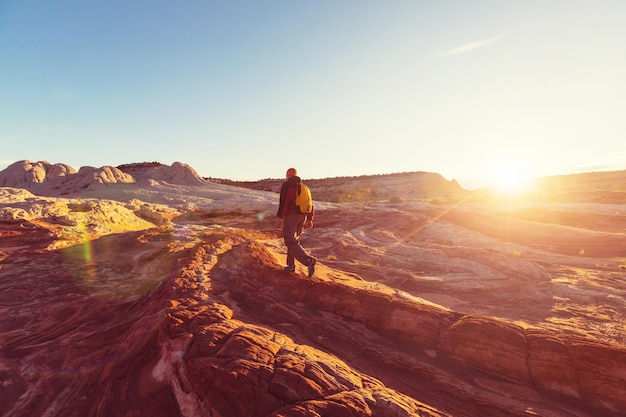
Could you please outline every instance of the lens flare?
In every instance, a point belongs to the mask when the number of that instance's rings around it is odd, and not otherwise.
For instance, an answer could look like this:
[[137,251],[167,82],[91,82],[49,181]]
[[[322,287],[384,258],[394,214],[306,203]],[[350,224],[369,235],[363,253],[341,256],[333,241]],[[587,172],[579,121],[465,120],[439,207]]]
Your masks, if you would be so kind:
[[531,180],[528,172],[522,164],[519,159],[512,157],[502,157],[492,163],[490,177],[494,185],[501,191],[513,194],[524,191],[529,185]]

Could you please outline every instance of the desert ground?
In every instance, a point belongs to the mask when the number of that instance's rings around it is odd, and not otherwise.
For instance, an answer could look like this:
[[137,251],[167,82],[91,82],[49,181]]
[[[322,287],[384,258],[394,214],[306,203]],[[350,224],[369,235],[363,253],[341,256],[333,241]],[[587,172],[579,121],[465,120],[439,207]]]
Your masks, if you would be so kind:
[[284,272],[285,250],[280,231],[275,226],[279,180],[243,184],[202,178],[186,164],[139,163],[121,167],[79,168],[45,162],[18,161],[0,173],[0,416],[217,416],[221,417],[320,416],[457,416],[626,417],[626,223],[625,172],[554,177],[539,181],[532,192],[515,196],[493,190],[464,191],[457,183],[429,173],[310,180],[316,208],[314,228],[304,232],[301,243],[319,261],[311,279],[301,264],[295,273]]

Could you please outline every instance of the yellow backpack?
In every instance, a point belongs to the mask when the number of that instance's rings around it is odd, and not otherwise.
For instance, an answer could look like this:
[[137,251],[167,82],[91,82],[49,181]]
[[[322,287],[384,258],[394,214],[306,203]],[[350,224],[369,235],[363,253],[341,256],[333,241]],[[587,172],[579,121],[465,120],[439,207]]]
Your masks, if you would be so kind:
[[300,183],[300,184],[296,186],[296,197],[295,202],[296,206],[300,212],[300,213],[305,214],[311,213],[313,208],[313,204],[310,190],[308,186],[304,183]]

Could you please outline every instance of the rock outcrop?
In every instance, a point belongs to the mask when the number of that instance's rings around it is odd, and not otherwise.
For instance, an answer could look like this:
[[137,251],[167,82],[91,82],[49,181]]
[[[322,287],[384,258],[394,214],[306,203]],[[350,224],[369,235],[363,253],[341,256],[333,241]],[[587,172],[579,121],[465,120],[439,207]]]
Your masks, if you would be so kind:
[[206,183],[193,168],[186,164],[175,162],[172,166],[149,164],[131,164],[118,167],[105,166],[99,168],[84,166],[77,171],[69,165],[63,164],[52,164],[46,161],[33,162],[25,160],[16,162],[0,172],[0,187],[11,187],[28,189],[39,195],[55,196],[72,194],[85,189],[95,188],[103,184],[128,184],[140,181],[146,182],[150,181],[163,182],[178,185],[198,185]]
[[30,188],[35,184],[41,184],[50,181],[54,181],[76,173],[76,170],[70,166],[65,164],[52,164],[46,161],[35,162],[25,160],[15,162],[0,172],[0,187]]
[[26,160],[16,162],[0,172],[0,186],[28,189],[39,195],[67,195],[99,184],[130,183],[135,182],[134,178],[116,168],[108,166],[99,168],[89,167],[82,167],[77,171],[67,164],[51,164],[45,161],[35,162]]
[[180,162],[175,162],[170,166],[165,165],[158,163],[143,163],[129,164],[118,166],[118,169],[133,176],[138,181],[144,181],[153,180],[158,182],[163,181],[170,184],[183,185],[199,185],[207,183],[191,166]]

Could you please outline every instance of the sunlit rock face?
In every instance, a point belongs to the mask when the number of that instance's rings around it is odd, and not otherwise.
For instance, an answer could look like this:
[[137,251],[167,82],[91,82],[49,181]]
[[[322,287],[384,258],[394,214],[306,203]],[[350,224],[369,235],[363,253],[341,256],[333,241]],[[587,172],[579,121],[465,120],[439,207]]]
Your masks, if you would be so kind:
[[4,170],[0,172],[0,186],[5,187],[10,187],[29,188],[34,184],[40,184],[50,180],[58,179],[65,176],[75,174],[76,170],[70,166],[65,164],[52,164],[46,161],[36,162],[25,160],[13,163]]
[[35,193],[43,195],[64,195],[94,186],[98,184],[119,183],[130,183],[135,182],[133,177],[113,167],[103,167],[99,168],[89,167],[82,167],[77,171],[67,164],[52,164],[46,161],[34,162],[25,160],[16,162],[0,172],[0,186],[29,189]]
[[197,185],[207,183],[190,165],[179,162],[175,162],[170,166],[165,165],[158,163],[140,163],[123,165],[118,167],[122,171],[131,175],[138,181],[154,180],[155,181],[163,181],[171,184],[186,185]]
[[0,188],[0,408],[3,416],[466,416],[623,416],[626,409],[625,242],[626,206],[552,203],[540,206],[448,205],[418,202],[341,205],[319,202],[314,229],[305,231],[301,243],[319,260],[314,277],[308,278],[302,265],[293,273],[283,272],[284,246],[271,214],[275,211],[277,194],[208,183],[176,186],[164,180],[133,176],[134,182],[99,183],[95,175],[94,184],[69,194],[39,196],[30,188]]
[[100,168],[84,166],[77,171],[71,166],[64,164],[52,164],[46,161],[36,162],[25,160],[13,163],[0,173],[0,186],[28,189],[39,195],[68,195],[88,189],[93,190],[103,184],[126,184],[141,181],[146,182],[150,180],[157,184],[160,182],[164,183],[182,185],[198,185],[206,183],[193,168],[184,163],[176,162],[169,166],[156,163],[129,164],[118,167],[105,166]]

